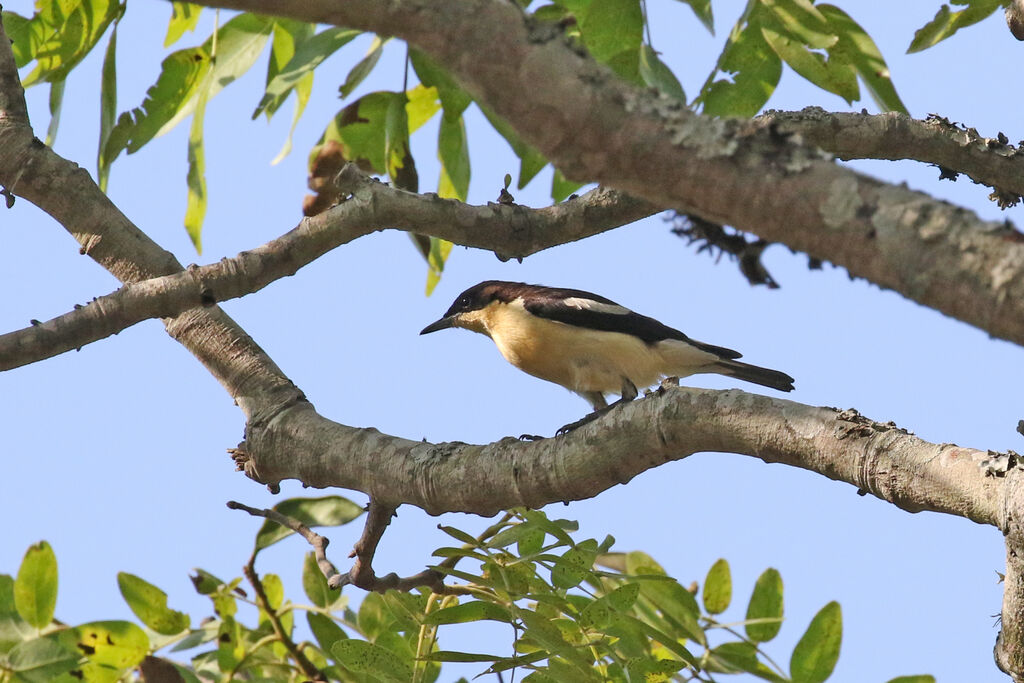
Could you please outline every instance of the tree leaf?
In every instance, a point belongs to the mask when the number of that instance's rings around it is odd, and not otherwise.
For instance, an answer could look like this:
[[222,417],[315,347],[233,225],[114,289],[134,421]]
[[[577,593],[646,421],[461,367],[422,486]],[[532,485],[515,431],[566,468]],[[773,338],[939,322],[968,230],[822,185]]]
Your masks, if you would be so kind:
[[641,680],[647,683],[661,683],[672,680],[674,675],[687,666],[685,662],[669,659],[661,659],[653,657],[641,657],[629,660],[626,667],[632,680]]
[[764,26],[762,34],[775,53],[800,75],[818,87],[843,97],[849,103],[859,99],[859,89],[855,72],[851,65],[839,58],[826,59],[822,54],[810,50],[793,38]]
[[704,583],[702,595],[704,607],[711,614],[719,614],[725,611],[731,602],[732,592],[731,574],[728,562],[724,559],[718,559],[709,570]]
[[[254,119],[264,112],[268,111],[268,117],[274,113],[298,84],[312,74],[314,69],[339,49],[361,34],[360,31],[341,28],[329,28],[307,38],[293,34],[294,53],[284,65],[268,80],[264,94],[252,115]],[[287,29],[275,28],[283,32]]]
[[120,592],[134,614],[146,625],[158,633],[165,635],[175,635],[190,627],[190,619],[187,614],[167,608],[167,594],[159,588],[136,576],[125,572],[119,572],[117,579]]
[[507,122],[485,106],[479,105],[481,110],[494,129],[506,140],[520,161],[520,168],[517,183],[517,188],[522,189],[548,164],[547,159],[535,149],[523,141]]
[[48,102],[49,106],[50,118],[45,143],[48,146],[52,147],[55,141],[59,125],[64,95],[66,80],[60,80],[50,82],[50,90]]
[[454,78],[450,76],[446,70],[420,51],[411,48],[409,55],[410,61],[419,80],[425,87],[435,87],[444,109],[449,116],[459,117],[472,101],[470,95],[464,91]]
[[599,62],[607,63],[614,57],[623,53],[632,53],[635,60],[642,44],[643,32],[643,16],[639,0],[592,0],[578,18],[583,42],[590,54]]
[[[295,519],[309,527],[324,526],[338,526],[346,524],[359,517],[363,512],[363,508],[350,500],[341,496],[328,496],[319,498],[295,498],[284,500],[273,507],[274,510],[290,518]],[[282,526],[270,520],[266,520],[256,535],[254,551],[259,551],[294,533],[291,529]]]
[[653,48],[645,44],[641,48],[639,63],[639,74],[645,84],[655,88],[685,103],[686,97],[682,87],[670,69],[662,62]]
[[378,593],[368,593],[361,602],[358,613],[358,627],[363,636],[373,643],[383,632],[385,632],[394,620],[391,612],[387,607],[382,596]]
[[44,540],[29,547],[25,554],[14,583],[14,601],[17,612],[27,623],[39,629],[49,625],[53,619],[56,602],[58,583],[58,574],[56,558],[51,546]]
[[[778,84],[782,73],[781,60],[768,44],[761,31],[765,14],[759,3],[754,3],[736,23],[714,69],[703,86],[697,101],[701,103],[706,115],[724,117],[729,116],[748,117],[753,116],[764,106]],[[714,80],[719,73],[727,73],[731,78]]]
[[431,625],[436,625],[473,622],[487,620],[509,623],[514,621],[513,617],[507,608],[497,604],[483,601],[472,601],[466,603],[444,608],[427,614],[424,619],[424,623]]
[[783,585],[781,576],[777,570],[770,568],[762,573],[757,580],[748,606],[746,616],[747,620],[763,619],[778,620],[761,623],[751,623],[745,624],[745,630],[749,638],[756,642],[765,642],[773,639],[778,633],[781,627],[781,621],[783,614]]
[[583,582],[592,571],[597,552],[597,545],[595,541],[589,540],[568,549],[556,562],[551,571],[551,581],[554,586],[565,589],[572,588]]
[[199,96],[195,106],[187,144],[187,200],[184,225],[197,253],[201,253],[201,232],[207,205],[207,193],[205,171],[205,156],[204,135],[205,109],[214,83],[213,76],[214,69],[209,69],[199,87]]
[[81,655],[67,646],[54,634],[25,641],[13,647],[7,655],[6,667],[15,672],[18,681],[26,683],[49,683],[62,674],[73,670],[81,659]]
[[952,13],[948,4],[943,3],[934,18],[917,31],[908,48],[907,53],[918,52],[933,46],[951,36],[961,29],[979,22],[992,14],[1004,3],[1000,0],[961,0],[953,4],[968,6],[964,9]]
[[407,683],[412,677],[412,668],[397,654],[387,649],[361,640],[348,639],[335,642],[330,650],[336,658],[347,668],[359,673],[368,673],[383,681],[394,681],[398,683]]
[[470,163],[465,126],[461,115],[451,116],[446,108],[441,121],[438,142],[438,155],[442,165],[442,174],[438,194],[445,198],[455,198],[465,202],[467,198],[470,175]]
[[306,611],[307,622],[317,641],[325,653],[331,653],[331,649],[335,642],[349,638],[345,632],[333,619],[318,613]]
[[790,663],[790,673],[794,683],[823,683],[832,673],[839,656],[842,637],[842,619],[840,605],[834,601],[824,606],[813,618],[807,630],[795,646]]
[[61,633],[61,639],[69,646],[86,654],[87,661],[81,668],[85,681],[116,681],[128,671],[137,667],[147,654],[150,646],[149,639],[140,627],[128,621],[98,621],[85,624]]
[[22,56],[36,59],[37,65],[29,75],[22,79],[23,86],[27,87],[40,82],[63,82],[70,72],[96,45],[110,23],[121,15],[124,7],[115,0],[66,0],[62,2],[37,3],[38,11],[26,25],[14,27],[18,31],[28,31],[23,34],[15,34],[11,37],[20,44]]
[[909,676],[902,676],[894,678],[886,683],[935,683],[936,680],[934,676],[930,675],[911,675]]
[[366,56],[355,65],[349,72],[344,83],[340,86],[339,91],[342,99],[347,98],[365,79],[370,73],[379,61],[384,46],[391,38],[387,38],[381,39],[378,35],[374,40]]
[[17,614],[14,595],[14,578],[6,574],[0,574],[0,616]]
[[556,203],[564,201],[577,190],[582,187],[583,183],[574,182],[567,179],[560,170],[555,169],[552,180],[551,197]]
[[823,4],[816,7],[828,20],[830,26],[839,38],[837,44],[830,49],[830,54],[841,54],[851,64],[865,84],[869,93],[882,110],[908,113],[897,93],[891,79],[888,67],[878,47],[862,28],[843,10],[833,5]]
[[199,21],[202,6],[186,2],[173,1],[172,6],[172,12],[164,42],[164,47],[168,47],[179,40],[186,31],[194,31]]
[[116,55],[117,23],[115,23],[111,33],[101,70],[100,113],[100,130],[97,154],[97,172],[98,184],[102,192],[106,192],[110,169],[112,160],[107,157],[106,146],[115,123],[117,108]]
[[325,609],[334,607],[342,596],[341,589],[331,589],[328,584],[327,579],[320,570],[313,552],[305,553],[302,572],[302,585],[307,596],[314,605]]
[[689,6],[697,17],[709,32],[714,36],[714,26],[712,9],[711,4],[711,0],[680,0]]
[[672,622],[672,626],[681,630],[681,636],[702,644],[706,644],[706,636],[697,621],[699,614],[699,607],[694,596],[675,580],[669,578],[663,568],[647,554],[637,551],[626,554],[627,573],[633,576],[649,576],[666,577],[666,580],[648,580],[640,581],[640,594]]
[[[176,51],[163,60],[160,74],[155,84],[149,88],[142,105],[120,115],[108,142],[107,156],[112,163],[123,148],[130,154],[136,152],[153,138],[169,131],[195,110],[199,97],[200,85],[211,70],[211,53],[213,40],[213,35],[201,46]],[[262,50],[273,26],[273,20],[250,14],[242,14],[234,17],[217,30],[217,58],[212,70],[211,85],[205,89],[207,99],[214,96],[250,68]]]

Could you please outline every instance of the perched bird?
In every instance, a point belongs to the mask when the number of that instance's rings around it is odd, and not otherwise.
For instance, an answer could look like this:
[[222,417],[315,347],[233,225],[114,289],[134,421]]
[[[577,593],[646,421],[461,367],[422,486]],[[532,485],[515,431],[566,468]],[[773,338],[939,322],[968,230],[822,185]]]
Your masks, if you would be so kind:
[[620,394],[617,404],[635,399],[639,388],[647,387],[667,376],[683,377],[699,373],[718,373],[782,391],[793,391],[793,378],[785,373],[737,361],[741,354],[730,349],[700,342],[654,319],[636,313],[604,297],[584,291],[502,281],[485,281],[462,292],[442,318],[422,329],[421,335],[452,327],[460,327],[490,336],[507,362],[530,374],[560,385],[583,397],[593,406],[595,413],[558,431],[569,431],[595,418],[607,409],[606,394]]

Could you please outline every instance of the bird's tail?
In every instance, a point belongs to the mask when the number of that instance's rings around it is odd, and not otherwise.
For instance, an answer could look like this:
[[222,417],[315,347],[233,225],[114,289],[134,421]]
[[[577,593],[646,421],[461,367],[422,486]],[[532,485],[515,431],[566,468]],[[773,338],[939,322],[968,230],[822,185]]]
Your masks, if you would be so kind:
[[723,359],[718,361],[713,367],[715,372],[740,379],[760,385],[786,392],[794,390],[794,379],[789,375],[779,371],[744,363],[736,360]]

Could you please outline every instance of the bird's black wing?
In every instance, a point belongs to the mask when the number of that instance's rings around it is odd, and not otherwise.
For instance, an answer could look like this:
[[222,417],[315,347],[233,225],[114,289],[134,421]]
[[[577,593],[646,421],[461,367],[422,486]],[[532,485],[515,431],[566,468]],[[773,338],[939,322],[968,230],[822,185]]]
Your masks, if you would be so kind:
[[530,291],[518,293],[526,310],[535,316],[579,327],[608,332],[617,332],[637,337],[649,344],[670,339],[681,341],[725,359],[733,359],[741,357],[740,353],[730,349],[693,340],[683,333],[654,319],[634,312],[604,297],[580,290],[547,288],[538,288]]

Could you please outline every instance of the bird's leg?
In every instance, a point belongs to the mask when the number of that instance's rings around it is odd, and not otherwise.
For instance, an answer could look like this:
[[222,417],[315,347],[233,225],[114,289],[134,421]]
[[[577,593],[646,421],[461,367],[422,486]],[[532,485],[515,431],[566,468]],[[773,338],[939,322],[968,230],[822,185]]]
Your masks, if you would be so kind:
[[[599,418],[619,405],[631,402],[638,396],[638,390],[634,383],[627,377],[622,377],[621,397],[610,405],[606,405],[603,395],[599,392],[589,392],[582,395],[594,404],[595,411],[576,421],[563,426],[555,432],[557,437],[574,430]],[[601,398],[599,403],[594,396]]]

